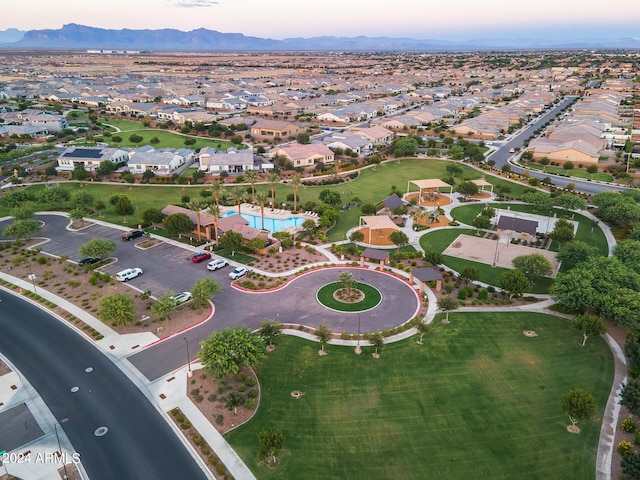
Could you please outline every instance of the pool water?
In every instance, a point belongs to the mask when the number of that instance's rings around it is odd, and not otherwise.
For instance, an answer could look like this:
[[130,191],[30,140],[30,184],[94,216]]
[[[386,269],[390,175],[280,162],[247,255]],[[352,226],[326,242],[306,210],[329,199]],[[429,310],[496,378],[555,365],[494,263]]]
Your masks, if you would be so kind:
[[[278,232],[294,226],[301,226],[305,219],[301,217],[291,217],[283,219],[270,218],[266,216],[264,218],[264,228],[272,233]],[[245,213],[241,213],[242,217],[246,219],[251,227],[261,229],[262,227],[262,217],[259,215],[254,215]],[[238,214],[235,212],[227,212],[224,217],[232,216]]]

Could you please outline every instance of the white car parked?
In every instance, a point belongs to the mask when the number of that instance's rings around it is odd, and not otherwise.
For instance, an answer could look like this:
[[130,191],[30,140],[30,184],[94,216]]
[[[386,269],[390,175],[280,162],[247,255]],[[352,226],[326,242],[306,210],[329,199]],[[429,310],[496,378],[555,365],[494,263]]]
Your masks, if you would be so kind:
[[143,274],[142,268],[131,268],[118,272],[115,276],[117,280],[122,282],[126,282],[131,279],[135,278]]
[[246,267],[242,266],[236,268],[231,272],[229,274],[229,278],[233,280],[237,279],[245,275],[248,271]]
[[224,267],[228,265],[228,264],[227,260],[221,259],[211,260],[207,265],[207,269],[211,271],[214,271]]
[[179,305],[188,301],[192,299],[192,294],[189,292],[180,292],[171,296],[170,299],[174,302]]

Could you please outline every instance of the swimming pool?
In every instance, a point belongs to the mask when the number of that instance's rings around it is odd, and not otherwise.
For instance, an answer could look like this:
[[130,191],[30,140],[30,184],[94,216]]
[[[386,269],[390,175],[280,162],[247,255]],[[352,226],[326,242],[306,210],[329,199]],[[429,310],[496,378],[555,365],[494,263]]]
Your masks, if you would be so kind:
[[[301,226],[305,219],[301,217],[291,217],[283,219],[277,219],[264,216],[264,228],[273,233],[284,230],[291,227],[297,226]],[[262,217],[259,215],[254,215],[245,213],[241,213],[242,217],[246,219],[251,227],[261,229],[262,227]],[[230,211],[222,216],[226,217],[238,214],[236,212]]]

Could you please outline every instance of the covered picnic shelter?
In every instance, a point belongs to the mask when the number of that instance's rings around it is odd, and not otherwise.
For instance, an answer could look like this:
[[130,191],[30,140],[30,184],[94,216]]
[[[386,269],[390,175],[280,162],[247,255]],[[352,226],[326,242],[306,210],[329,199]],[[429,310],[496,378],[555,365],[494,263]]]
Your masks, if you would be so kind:
[[493,184],[492,184],[487,181],[486,181],[483,176],[481,179],[471,180],[471,182],[478,186],[481,192],[484,193],[485,191],[485,187],[490,187],[489,193],[492,194],[493,192]]
[[395,224],[391,218],[385,215],[380,216],[360,216],[360,226],[365,225],[368,230],[368,238],[366,242],[367,244],[377,243],[379,244],[381,242],[372,242],[372,232],[377,231],[380,236],[384,236],[384,230],[399,230],[398,226]]
[[433,267],[422,267],[420,268],[415,268],[410,271],[410,283],[414,281],[414,278],[420,281],[419,288],[420,293],[424,292],[424,287],[426,282],[435,282],[435,289],[437,292],[441,291],[442,286],[443,276],[441,272],[437,269]]
[[390,256],[390,252],[371,248],[366,248],[360,255],[360,266],[364,267],[364,262],[369,261],[373,262],[375,261],[379,262],[380,267],[381,271],[385,266],[389,264]]
[[[425,205],[448,204],[451,199],[441,197],[440,188],[449,188],[449,195],[452,195],[453,191],[453,186],[439,179],[425,179],[421,180],[412,180],[408,181],[407,190],[407,198],[409,198],[410,193],[411,183],[419,188],[418,197],[418,205]],[[426,198],[424,193],[426,190]]]

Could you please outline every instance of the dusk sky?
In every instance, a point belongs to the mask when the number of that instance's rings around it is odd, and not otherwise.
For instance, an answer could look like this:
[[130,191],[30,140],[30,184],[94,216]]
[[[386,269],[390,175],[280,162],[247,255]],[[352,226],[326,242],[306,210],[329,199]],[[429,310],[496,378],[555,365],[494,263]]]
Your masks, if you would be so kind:
[[574,39],[631,37],[640,38],[640,11],[637,0],[620,0],[611,4],[597,0],[539,0],[528,2],[497,0],[468,0],[433,2],[421,0],[399,0],[391,2],[377,2],[369,0],[325,0],[321,2],[303,2],[295,0],[111,0],[104,2],[69,0],[3,0],[3,14],[0,18],[0,30],[14,27],[23,30],[60,28],[64,24],[73,23],[111,29],[144,29],[173,28],[186,31],[201,28],[275,39],[328,35],[339,36],[379,36],[452,39],[525,37],[536,38]]

